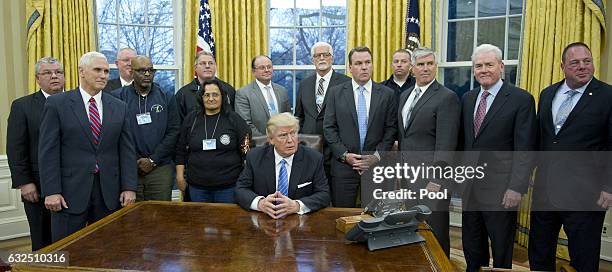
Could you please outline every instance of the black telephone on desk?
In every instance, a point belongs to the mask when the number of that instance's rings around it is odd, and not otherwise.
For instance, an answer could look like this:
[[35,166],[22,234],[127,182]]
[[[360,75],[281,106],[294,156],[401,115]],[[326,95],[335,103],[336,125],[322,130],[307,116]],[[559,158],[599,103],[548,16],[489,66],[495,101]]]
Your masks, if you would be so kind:
[[426,240],[416,232],[419,224],[425,221],[432,212],[427,206],[421,205],[417,205],[406,211],[397,211],[384,216],[363,220],[356,224],[352,229],[348,231],[345,237],[348,241],[363,242],[367,241],[369,251],[421,242]]

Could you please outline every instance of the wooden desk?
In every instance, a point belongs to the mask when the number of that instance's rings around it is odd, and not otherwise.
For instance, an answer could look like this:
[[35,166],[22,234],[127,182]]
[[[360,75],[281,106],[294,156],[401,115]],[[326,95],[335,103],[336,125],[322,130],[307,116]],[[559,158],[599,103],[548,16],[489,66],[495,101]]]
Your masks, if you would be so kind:
[[[147,201],[127,207],[92,225],[43,249],[42,252],[68,251],[69,255],[69,264],[77,269],[106,270],[195,271],[451,271],[453,268],[430,231],[419,231],[427,242],[370,252],[365,244],[350,243],[344,239],[344,233],[335,229],[335,219],[339,217],[360,214],[358,209],[327,208],[304,216],[293,215],[281,220],[274,220],[262,213],[246,211],[233,204],[184,203]],[[16,266],[14,271],[43,271],[30,267]]]

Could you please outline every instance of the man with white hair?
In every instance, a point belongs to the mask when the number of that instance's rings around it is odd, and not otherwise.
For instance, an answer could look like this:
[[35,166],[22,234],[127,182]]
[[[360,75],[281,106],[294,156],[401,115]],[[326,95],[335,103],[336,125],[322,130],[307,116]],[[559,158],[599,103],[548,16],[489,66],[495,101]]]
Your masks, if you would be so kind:
[[115,63],[119,72],[119,77],[109,80],[103,91],[110,91],[126,86],[133,84],[133,73],[131,65],[131,59],[134,58],[137,54],[136,50],[129,48],[121,48],[117,53]]
[[39,162],[42,195],[47,209],[51,210],[51,224],[52,240],[55,242],[108,215],[122,206],[134,203],[137,179],[135,162],[137,158],[129,129],[129,118],[136,118],[127,114],[127,104],[101,90],[106,86],[109,69],[106,57],[98,52],[88,52],[82,56],[79,62],[79,87],[71,91],[49,97],[45,105],[40,129]]
[[245,209],[257,210],[268,214],[271,218],[278,219],[293,214],[303,214],[326,207],[330,201],[328,182],[323,172],[323,157],[319,152],[299,144],[298,134],[299,130],[299,120],[289,113],[284,113],[274,115],[268,120],[266,129],[269,145],[254,148],[247,154],[245,166],[237,182],[235,194],[238,204]]
[[463,193],[462,234],[463,245],[467,267],[467,271],[479,271],[481,267],[489,267],[489,240],[490,242],[494,268],[512,268],[512,257],[516,226],[517,213],[516,209],[522,198],[522,194],[526,193],[532,168],[532,161],[527,151],[534,150],[536,142],[536,127],[535,102],[531,94],[501,79],[504,66],[502,59],[502,51],[494,45],[482,44],[475,49],[472,57],[474,76],[481,86],[466,93],[462,98],[461,135],[463,151],[479,151],[466,153],[470,157],[463,165],[487,165],[484,178],[480,180],[470,180],[463,183],[467,185]]

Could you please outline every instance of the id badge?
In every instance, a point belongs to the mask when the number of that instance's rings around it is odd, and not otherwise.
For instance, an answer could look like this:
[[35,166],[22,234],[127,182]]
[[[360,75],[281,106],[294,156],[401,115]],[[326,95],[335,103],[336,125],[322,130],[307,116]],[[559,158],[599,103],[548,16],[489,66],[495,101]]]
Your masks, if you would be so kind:
[[151,123],[152,121],[151,117],[150,112],[145,112],[147,113],[137,114],[136,116],[138,125],[142,125]]
[[215,150],[216,148],[216,139],[203,139],[203,143],[202,141],[203,146],[203,150]]
[[324,96],[322,95],[317,95],[316,98],[316,104],[319,105],[323,104],[324,100]]

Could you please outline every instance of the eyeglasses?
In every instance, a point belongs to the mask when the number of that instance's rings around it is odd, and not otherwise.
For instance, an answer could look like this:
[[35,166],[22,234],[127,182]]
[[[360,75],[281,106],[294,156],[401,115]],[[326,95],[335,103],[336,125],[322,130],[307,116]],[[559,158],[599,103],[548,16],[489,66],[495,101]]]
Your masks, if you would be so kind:
[[281,133],[276,136],[280,141],[285,142],[289,139],[289,137],[294,140],[297,138],[298,132],[294,130],[291,130],[293,131]]
[[266,65],[268,66],[262,65],[255,68],[255,69],[264,71],[266,70],[270,70],[270,72],[273,68],[273,66],[271,65]]
[[37,73],[42,76],[49,77],[54,74],[57,76],[62,76],[64,75],[64,71],[62,70],[47,70]]
[[313,58],[326,58],[332,56],[332,54],[327,52],[326,53],[322,53],[316,54],[313,55]]
[[220,94],[218,93],[204,93],[203,96],[206,99],[213,97],[211,98],[216,99],[220,97]]
[[149,74],[153,74],[157,71],[153,68],[142,68],[138,69],[134,69],[134,71],[140,74],[144,74],[148,72]]

